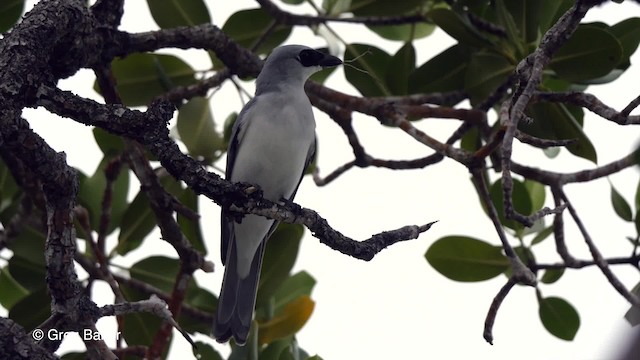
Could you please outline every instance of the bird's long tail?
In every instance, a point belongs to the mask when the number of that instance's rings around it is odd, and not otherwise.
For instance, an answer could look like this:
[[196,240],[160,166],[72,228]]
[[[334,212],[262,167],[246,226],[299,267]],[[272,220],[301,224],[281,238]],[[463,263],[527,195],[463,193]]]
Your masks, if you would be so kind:
[[265,240],[260,244],[252,261],[250,270],[246,278],[239,278],[237,267],[236,241],[230,241],[230,248],[226,259],[226,263],[222,286],[219,297],[216,317],[213,326],[213,334],[217,341],[222,343],[227,341],[233,336],[237,345],[245,345],[250,329],[253,312],[256,300],[257,289],[265,246]]

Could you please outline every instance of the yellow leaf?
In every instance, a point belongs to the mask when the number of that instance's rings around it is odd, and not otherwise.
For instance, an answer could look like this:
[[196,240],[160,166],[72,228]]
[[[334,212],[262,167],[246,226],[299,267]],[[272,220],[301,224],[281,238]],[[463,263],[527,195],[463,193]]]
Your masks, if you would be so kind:
[[282,313],[278,315],[266,322],[259,324],[258,339],[260,344],[266,344],[278,339],[294,334],[301,329],[310,317],[314,309],[315,303],[308,295],[302,295],[290,303],[283,309]]

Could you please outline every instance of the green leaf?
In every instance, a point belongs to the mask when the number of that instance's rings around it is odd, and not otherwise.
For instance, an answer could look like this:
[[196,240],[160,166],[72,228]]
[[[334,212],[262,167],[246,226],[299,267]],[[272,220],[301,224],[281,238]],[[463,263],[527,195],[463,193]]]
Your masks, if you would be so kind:
[[[144,191],[145,190],[141,190],[124,212],[121,223],[120,232],[118,238],[118,244],[115,250],[119,255],[124,255],[140,246],[146,237],[156,226],[156,219],[148,199]],[[180,197],[183,189],[180,183],[176,181],[169,175],[160,179],[162,185],[167,191],[177,197]]]
[[[505,4],[505,0],[496,0],[495,5],[495,9],[499,23],[506,31],[508,41],[510,46],[515,49],[519,57],[525,55],[524,50],[525,44],[523,36],[525,36],[524,29],[520,29],[517,25],[514,17],[510,11],[516,10],[513,15],[520,15],[524,8],[523,6],[526,1],[507,1],[508,4],[512,4],[516,3],[520,5],[519,9],[514,7],[508,8]],[[522,25],[523,19],[519,18],[518,24]]]
[[[185,62],[175,56],[143,53],[144,54],[133,54],[123,59],[117,59],[112,62],[112,69],[117,81],[117,90],[125,106],[145,106],[154,98],[166,92],[176,86],[190,85],[196,82],[194,75],[195,71]],[[95,91],[100,92],[97,82],[93,84]]]
[[17,22],[20,18],[23,13],[25,5],[25,0],[3,0],[0,4],[0,33],[6,32],[12,28]]
[[[93,230],[99,230],[103,211],[102,206],[107,182],[105,170],[110,166],[114,158],[116,145],[112,143],[108,145],[104,142],[105,136],[101,141],[105,147],[103,150],[106,154],[103,158],[92,176],[81,179],[78,195],[78,202],[88,210],[90,218],[90,225]],[[127,199],[129,187],[129,174],[127,166],[123,165],[112,186],[110,216],[110,220],[107,235],[120,226],[121,219],[128,205]],[[107,150],[106,146],[114,146]],[[84,235],[80,231],[78,235]]]
[[[502,183],[502,179],[499,179],[493,183],[490,189],[490,193],[493,204],[498,214],[501,223],[507,227],[517,231],[521,231],[524,229],[524,225],[516,221],[507,219],[505,215],[504,207]],[[531,198],[523,182],[517,179],[513,179],[512,203],[515,210],[521,214],[527,216],[532,214],[532,203]]]
[[[640,309],[634,306],[631,306],[629,310],[626,312],[624,316],[627,321],[631,326],[635,326],[640,325]],[[631,291],[635,296],[640,297],[640,283],[637,283],[632,289]]]
[[619,217],[624,220],[629,222],[633,220],[633,217],[631,207],[621,194],[617,191],[613,185],[611,185],[611,200],[614,210]]
[[565,147],[573,154],[591,161],[597,164],[597,156],[595,148],[585,133],[582,128],[582,121],[584,114],[582,109],[569,105],[554,103],[538,103],[530,106],[529,114],[533,117],[533,121],[528,123],[520,122],[519,129],[530,135],[545,139],[576,139],[576,141]]
[[623,61],[628,62],[630,57],[636,50],[640,42],[640,18],[636,17],[626,19],[610,27],[609,32],[617,38],[623,49]]
[[223,357],[210,345],[201,341],[197,341],[192,349],[193,354],[197,360],[223,360]]
[[604,76],[616,68],[622,59],[623,53],[623,48],[619,41],[611,34],[607,31],[595,26],[580,26],[571,37],[556,53],[549,64],[550,68],[555,71],[558,76],[569,81],[575,82],[592,79]]
[[564,269],[562,268],[560,269],[548,269],[546,270],[541,278],[541,282],[546,284],[550,284],[554,283],[560,279],[564,273]]
[[367,25],[368,28],[383,38],[390,40],[408,42],[426,37],[432,34],[435,29],[435,25],[423,22],[418,23],[394,25],[374,26]]
[[11,172],[2,159],[0,159],[0,212],[5,210],[9,208],[14,201],[15,197],[20,191],[20,189],[16,183]]
[[[262,37],[275,21],[267,12],[260,8],[255,9],[241,10],[236,12],[228,18],[221,30],[242,47],[249,48],[253,48],[258,40]],[[291,26],[278,25],[271,32],[269,36],[262,40],[261,44],[255,52],[258,54],[265,54],[284,42],[289,36],[292,30]]]
[[94,138],[97,144],[104,155],[112,157],[120,154],[124,151],[125,145],[122,137],[112,134],[100,128],[97,127],[92,130],[93,132]]
[[299,247],[304,231],[304,227],[298,224],[294,225],[284,223],[280,223],[268,241],[266,246],[261,273],[258,286],[258,290],[256,304],[259,306],[268,303],[270,299],[287,277],[293,266],[297,257]]
[[534,180],[525,179],[524,184],[530,196],[532,205],[532,212],[540,210],[544,205],[546,198],[546,189],[544,185]]
[[268,344],[260,353],[259,360],[280,360],[281,356],[286,352],[289,352],[293,338],[286,338],[273,341]]
[[[383,50],[371,45],[354,43],[346,45],[345,58],[345,63],[348,63],[357,57],[357,59],[350,64],[351,66],[343,66],[346,79],[364,96],[372,97],[373,96],[389,96],[392,92],[384,81],[391,60],[391,56]],[[359,70],[354,69],[352,66],[357,67]]]
[[8,266],[0,270],[0,305],[6,309],[10,310],[16,303],[29,294],[29,291],[19,284],[11,275],[8,270]]
[[[197,250],[206,256],[207,252],[202,233],[200,218],[192,220],[179,213],[177,215],[177,221],[183,233],[196,250]],[[192,210],[195,213],[199,215],[198,196],[194,191],[187,187],[178,198],[181,204]]]
[[572,305],[562,298],[556,297],[539,298],[539,316],[545,328],[553,335],[561,339],[570,341],[573,340],[580,326],[580,320],[579,315]]
[[310,274],[305,271],[301,271],[291,276],[284,281],[274,294],[273,297],[275,300],[273,306],[273,313],[280,313],[286,304],[291,302],[302,295],[310,296],[313,289],[316,283],[316,281]]
[[14,280],[28,291],[31,292],[37,291],[46,287],[45,279],[46,275],[46,270],[44,262],[40,263],[38,262],[34,262],[30,259],[15,254],[9,260],[7,269],[13,280]]
[[[352,0],[322,0],[322,7],[325,11],[327,15],[336,16],[345,12],[348,12],[351,6]],[[303,1],[305,0],[300,0]]]
[[152,16],[157,24],[163,29],[184,26],[192,26],[212,22],[206,5],[203,0],[147,0],[148,5]]
[[434,23],[453,38],[466,45],[481,48],[486,47],[491,44],[491,43],[478,32],[475,29],[469,22],[468,20],[464,19],[456,13],[449,9],[443,8],[437,8],[427,12],[427,17],[431,19]]
[[351,12],[356,16],[391,16],[404,15],[417,9],[424,4],[424,0],[405,0],[401,1],[393,0],[378,0],[374,1],[370,0],[352,0],[349,10]]
[[[190,306],[206,312],[210,314],[214,314],[217,307],[218,301],[217,297],[207,290],[200,287],[196,284],[195,279],[192,279],[189,284],[186,295],[185,303]],[[177,320],[183,330],[192,334],[198,332],[204,334],[209,334],[211,330],[211,322],[205,318],[199,317],[191,317],[187,312],[181,312]]]
[[139,261],[130,267],[129,272],[131,277],[158,288],[168,293],[172,291],[180,266],[180,262],[178,259],[170,258],[163,256],[152,256]]
[[145,193],[141,190],[136,196],[126,210],[122,218],[121,226],[116,250],[119,255],[124,255],[140,246],[145,238],[156,226],[156,221],[148,199]]
[[34,329],[48,318],[51,316],[51,299],[46,289],[44,287],[26,296],[16,303],[13,306],[9,311],[9,318],[13,320],[24,328],[28,332]]
[[202,157],[207,164],[216,159],[215,153],[224,149],[224,142],[221,136],[216,132],[214,120],[211,113],[208,99],[201,97],[194,97],[181,107],[178,114],[177,127],[181,141],[185,144],[190,155],[197,158]]
[[292,335],[298,332],[310,318],[315,306],[315,302],[307,296],[303,295],[286,305],[281,313],[277,315],[265,322],[259,323],[259,327],[258,331],[260,344],[266,344],[278,339],[284,338]]
[[552,225],[550,226],[545,228],[541,231],[532,239],[531,244],[532,246],[541,242],[547,238],[554,232],[554,226]]
[[468,282],[482,281],[490,279],[499,275],[509,268],[509,263],[507,259],[502,253],[501,248],[471,237],[461,236],[447,236],[440,239],[433,243],[427,251],[425,257],[432,267],[447,278],[457,281]]
[[515,66],[502,56],[490,53],[475,53],[471,58],[465,74],[464,88],[470,93],[472,105],[478,104],[496,90],[502,84],[506,81],[514,70]]
[[540,34],[544,34],[575,2],[574,0],[541,0],[538,7],[539,13],[539,28]]
[[408,92],[408,81],[409,75],[415,68],[415,59],[416,57],[415,50],[412,43],[407,43],[401,47],[395,55],[391,59],[389,63],[389,68],[394,70],[386,73],[386,82],[393,95],[406,95]]
[[469,59],[469,51],[466,47],[459,45],[454,45],[434,57],[419,67],[410,74],[409,81],[409,89],[410,93],[421,93],[444,92],[462,89],[464,85],[465,74]]

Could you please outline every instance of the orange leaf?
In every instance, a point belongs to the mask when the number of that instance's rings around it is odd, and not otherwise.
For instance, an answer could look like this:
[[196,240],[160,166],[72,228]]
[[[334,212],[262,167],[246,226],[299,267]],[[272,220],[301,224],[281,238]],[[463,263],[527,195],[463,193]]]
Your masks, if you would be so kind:
[[266,344],[278,339],[294,334],[301,329],[310,317],[314,309],[315,303],[308,295],[303,295],[291,302],[283,309],[282,313],[278,315],[266,322],[259,324],[258,339],[260,344]]

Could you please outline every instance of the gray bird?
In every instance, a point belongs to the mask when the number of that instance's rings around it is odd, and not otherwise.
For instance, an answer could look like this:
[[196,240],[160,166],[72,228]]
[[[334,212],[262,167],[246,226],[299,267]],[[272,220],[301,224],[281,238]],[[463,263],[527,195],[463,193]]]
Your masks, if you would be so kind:
[[[304,85],[309,76],[323,68],[343,64],[340,59],[301,45],[287,45],[275,49],[267,59],[261,72],[257,78],[255,96],[241,111],[233,128],[227,156],[226,179],[235,182],[244,182],[259,185],[265,198],[275,202],[283,200],[293,200],[304,173],[315,153],[315,122],[310,102],[304,91]],[[221,220],[221,255],[225,270],[213,330],[213,334],[218,342],[226,342],[233,336],[237,344],[244,344],[248,336],[255,304],[257,288],[266,242],[279,222],[259,216],[247,214],[237,223],[223,206]]]

